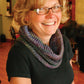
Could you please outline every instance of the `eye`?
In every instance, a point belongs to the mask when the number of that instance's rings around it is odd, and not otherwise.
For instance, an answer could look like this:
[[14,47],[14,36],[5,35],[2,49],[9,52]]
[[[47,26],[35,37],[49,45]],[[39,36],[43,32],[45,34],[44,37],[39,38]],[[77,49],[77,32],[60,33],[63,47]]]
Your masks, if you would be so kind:
[[39,10],[44,10],[44,8],[39,8]]
[[56,5],[58,6],[54,6],[54,9],[58,9],[61,8],[61,5]]
[[42,13],[44,10],[44,8],[39,8],[37,9],[36,10],[37,13]]

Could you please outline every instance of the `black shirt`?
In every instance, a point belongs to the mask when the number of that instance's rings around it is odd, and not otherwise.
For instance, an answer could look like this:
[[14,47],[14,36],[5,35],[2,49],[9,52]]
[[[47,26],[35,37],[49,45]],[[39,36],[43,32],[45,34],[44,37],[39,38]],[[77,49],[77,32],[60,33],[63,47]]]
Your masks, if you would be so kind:
[[73,80],[74,76],[72,68],[69,61],[70,61],[70,60],[73,56],[73,54],[69,41],[66,37],[63,37],[64,41],[64,51],[62,63],[58,68],[52,69],[49,68],[45,66],[38,60],[36,58],[28,48],[23,44],[19,42],[16,42],[12,48],[11,49],[8,56],[7,65],[7,70],[8,78],[10,81],[10,77],[20,77],[31,78],[32,84],[71,84]]

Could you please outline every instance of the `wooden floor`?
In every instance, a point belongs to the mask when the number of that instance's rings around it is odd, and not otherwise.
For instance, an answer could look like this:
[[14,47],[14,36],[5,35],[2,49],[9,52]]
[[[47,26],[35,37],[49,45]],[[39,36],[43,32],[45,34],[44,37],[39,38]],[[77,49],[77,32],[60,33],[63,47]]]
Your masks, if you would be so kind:
[[[5,42],[1,43],[0,41],[0,76],[1,84],[9,84],[9,83],[7,79],[6,66],[6,64],[8,53],[10,49],[12,44],[10,43],[12,42]],[[75,63],[73,63],[74,79],[75,83],[76,84],[84,84],[84,72],[81,72],[79,69],[79,65]]]

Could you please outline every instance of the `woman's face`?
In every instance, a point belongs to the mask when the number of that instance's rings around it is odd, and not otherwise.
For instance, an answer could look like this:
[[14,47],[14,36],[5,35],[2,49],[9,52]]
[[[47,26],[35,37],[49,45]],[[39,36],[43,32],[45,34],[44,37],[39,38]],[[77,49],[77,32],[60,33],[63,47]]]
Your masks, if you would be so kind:
[[[52,10],[51,8],[47,14],[39,15],[34,11],[30,11],[27,17],[29,17],[27,18],[31,21],[32,25],[32,30],[38,37],[42,37],[49,36],[51,37],[56,31],[60,23],[62,14],[61,15],[61,10],[55,13],[52,12]],[[43,8],[48,7],[46,8],[50,8],[54,7],[54,6],[59,4],[58,0],[48,0],[48,2],[44,2],[46,3],[41,7]]]

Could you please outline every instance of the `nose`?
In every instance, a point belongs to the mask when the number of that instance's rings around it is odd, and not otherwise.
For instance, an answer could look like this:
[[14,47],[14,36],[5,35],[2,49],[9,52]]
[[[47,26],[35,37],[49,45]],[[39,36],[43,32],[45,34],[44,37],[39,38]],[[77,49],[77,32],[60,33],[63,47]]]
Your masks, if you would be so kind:
[[54,16],[52,9],[50,9],[47,14],[46,17],[47,19],[51,19],[55,17]]
[[50,8],[48,12],[49,13],[53,13],[52,8]]

